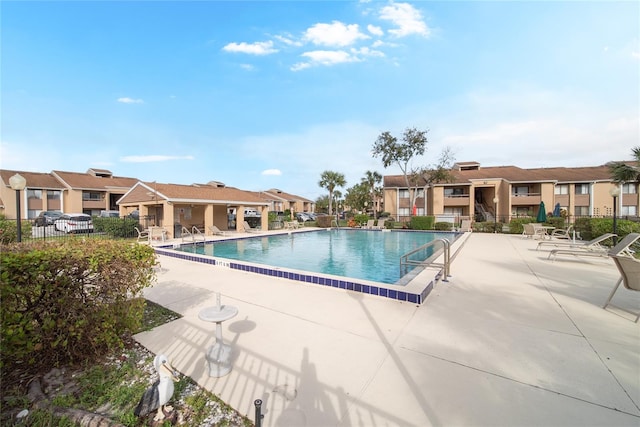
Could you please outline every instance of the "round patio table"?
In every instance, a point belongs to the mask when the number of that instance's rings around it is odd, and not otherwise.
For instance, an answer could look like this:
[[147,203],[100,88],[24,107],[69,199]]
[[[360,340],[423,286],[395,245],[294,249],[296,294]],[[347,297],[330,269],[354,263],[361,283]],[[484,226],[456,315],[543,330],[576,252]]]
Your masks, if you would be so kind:
[[220,305],[218,295],[218,305],[205,308],[200,311],[198,317],[204,321],[216,323],[215,338],[215,342],[206,352],[205,357],[209,365],[209,376],[214,377],[221,377],[228,374],[232,370],[231,356],[232,350],[230,345],[224,344],[222,337],[222,322],[235,317],[238,313],[237,307],[226,305]]

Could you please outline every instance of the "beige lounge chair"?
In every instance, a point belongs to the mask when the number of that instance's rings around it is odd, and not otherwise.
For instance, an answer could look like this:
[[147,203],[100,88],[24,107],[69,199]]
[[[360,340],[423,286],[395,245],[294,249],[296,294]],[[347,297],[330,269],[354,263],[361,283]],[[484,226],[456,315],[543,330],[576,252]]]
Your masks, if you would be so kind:
[[572,236],[573,230],[573,225],[569,225],[566,229],[555,229],[551,234],[551,238],[564,239],[571,239],[574,237]]
[[607,250],[601,243],[616,236],[615,234],[611,233],[607,233],[598,237],[586,242],[582,241],[553,241],[555,240],[538,242],[537,251],[543,246],[552,246],[562,248],[574,248],[591,247],[603,249]]
[[243,225],[244,227],[244,231],[249,232],[259,232],[261,231],[257,228],[254,228],[249,225],[247,221],[244,221]]
[[548,258],[555,257],[560,254],[562,255],[583,256],[592,256],[601,257],[622,255],[623,256],[632,256],[632,251],[630,250],[630,246],[640,239],[640,233],[630,233],[626,236],[611,249],[602,246],[584,247],[586,246],[562,249],[553,249],[550,253]]
[[152,240],[159,240],[163,241],[163,242],[167,240],[167,231],[162,227],[154,226],[149,228],[149,239]]
[[636,313],[611,304],[611,300],[621,284],[622,283],[626,289],[634,291],[640,291],[640,260],[626,256],[617,255],[612,257],[621,275],[603,307],[605,309],[609,305],[630,313],[636,316],[635,322],[637,323],[640,318],[640,313]]
[[217,235],[224,236],[227,234],[216,226],[214,225],[208,227],[209,232],[213,235]]
[[523,225],[523,235],[527,238],[534,238],[538,237],[544,239],[547,234],[545,228],[542,227],[542,224],[536,223],[528,223]]
[[139,242],[142,241],[148,241],[149,239],[149,232],[148,230],[144,230],[142,231],[136,227],[134,227],[138,235],[137,241]]
[[471,224],[471,220],[462,220],[460,228],[460,231],[467,232],[471,232],[472,230]]

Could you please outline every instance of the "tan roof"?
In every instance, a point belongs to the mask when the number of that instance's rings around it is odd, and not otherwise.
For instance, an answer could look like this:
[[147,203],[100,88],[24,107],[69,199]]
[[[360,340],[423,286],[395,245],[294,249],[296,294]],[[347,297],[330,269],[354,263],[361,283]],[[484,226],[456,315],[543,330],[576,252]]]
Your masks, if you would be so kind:
[[267,203],[253,192],[241,190],[233,187],[221,187],[202,185],[193,185],[171,184],[148,182],[139,182],[119,200],[119,204],[126,204],[157,200],[161,199],[178,203],[183,202],[195,202],[225,204],[230,203],[258,205],[264,205]]
[[[475,170],[453,170],[451,172],[454,177],[453,183],[458,184],[469,184],[474,181],[479,180],[491,180],[500,179],[512,182],[579,182],[608,181],[612,179],[606,165],[601,166],[568,168],[564,167],[552,168],[539,168],[525,169],[514,166],[485,167]],[[403,175],[390,175],[384,177],[384,187],[406,187]],[[421,187],[425,184],[425,180],[421,180]]]
[[129,190],[138,180],[134,178],[124,177],[118,177],[114,176],[106,177],[95,176],[88,173],[83,173],[60,171],[53,170],[52,174],[57,177],[69,188],[95,190],[104,190],[116,188]]
[[26,179],[26,187],[34,189],[53,189],[62,190],[65,188],[51,173],[43,173],[22,171],[6,170],[0,170],[0,177],[5,186],[9,187],[9,180],[14,174],[18,173]]
[[312,204],[312,201],[303,197],[284,192],[278,189],[270,189],[262,192],[262,193],[266,193],[270,196],[274,197],[280,200],[292,201],[296,201],[311,202]]

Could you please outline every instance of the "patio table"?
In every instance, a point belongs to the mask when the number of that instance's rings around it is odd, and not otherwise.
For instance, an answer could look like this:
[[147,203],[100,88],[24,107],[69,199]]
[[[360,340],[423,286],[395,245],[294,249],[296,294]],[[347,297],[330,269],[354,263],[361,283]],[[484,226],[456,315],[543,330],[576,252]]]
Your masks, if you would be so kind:
[[224,344],[222,337],[222,322],[235,317],[238,313],[237,307],[220,304],[220,293],[217,296],[217,305],[205,308],[200,311],[198,317],[204,321],[216,323],[215,338],[215,342],[206,352],[205,357],[209,366],[209,376],[214,377],[221,377],[226,375],[232,370],[231,356],[232,350],[230,345]]

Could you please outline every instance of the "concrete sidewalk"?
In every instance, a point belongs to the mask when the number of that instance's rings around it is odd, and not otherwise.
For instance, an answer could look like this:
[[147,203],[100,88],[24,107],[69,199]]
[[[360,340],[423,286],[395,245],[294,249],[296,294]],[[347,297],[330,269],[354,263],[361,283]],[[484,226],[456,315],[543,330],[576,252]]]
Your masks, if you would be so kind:
[[[284,426],[575,425],[640,425],[640,327],[628,313],[601,307],[620,275],[611,260],[603,258],[547,260],[547,251],[536,251],[537,241],[512,235],[472,234],[455,258],[449,283],[439,282],[422,306],[349,291],[264,276],[161,256],[158,283],[144,293],[147,298],[180,313],[185,317],[135,337],[154,353],[166,353],[176,368],[253,420],[255,399],[263,399],[264,426]],[[234,370],[223,378],[209,378],[204,353],[214,340],[214,325],[197,319],[199,310],[215,304],[217,291],[222,294],[222,303],[238,307],[239,315],[223,324],[223,338],[234,347]],[[640,310],[640,295],[620,288],[613,303],[634,310]]]

